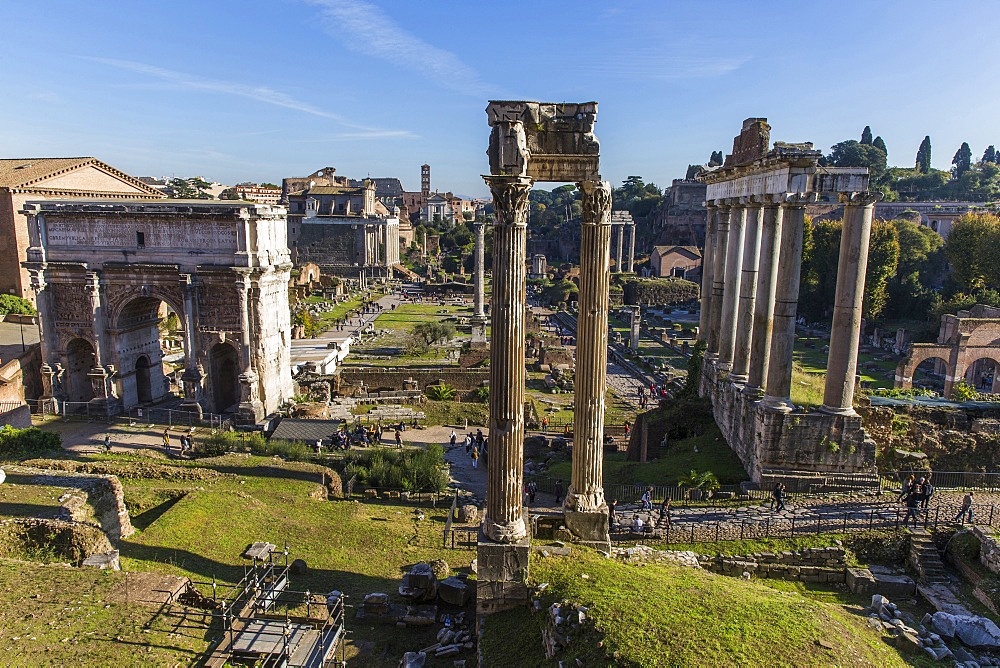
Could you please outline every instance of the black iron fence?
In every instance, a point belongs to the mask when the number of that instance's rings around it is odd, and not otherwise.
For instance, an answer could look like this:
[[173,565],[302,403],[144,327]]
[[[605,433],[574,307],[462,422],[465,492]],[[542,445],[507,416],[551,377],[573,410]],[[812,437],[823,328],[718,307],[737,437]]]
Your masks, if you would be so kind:
[[902,483],[912,475],[917,482],[922,477],[930,475],[931,484],[936,488],[945,489],[964,489],[982,491],[1000,491],[1000,473],[976,472],[961,472],[914,470],[902,470],[895,472],[883,472],[881,476],[883,489],[894,490],[901,490]]

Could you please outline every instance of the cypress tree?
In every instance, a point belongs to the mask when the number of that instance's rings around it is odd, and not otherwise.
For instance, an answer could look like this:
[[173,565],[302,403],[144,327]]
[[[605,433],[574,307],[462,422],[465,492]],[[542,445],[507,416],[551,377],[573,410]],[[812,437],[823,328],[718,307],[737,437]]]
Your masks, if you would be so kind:
[[917,153],[915,169],[919,172],[925,174],[929,173],[931,162],[931,142],[929,136],[925,136],[924,140],[921,143]]
[[887,148],[884,141],[881,136],[876,136],[873,142],[873,146],[880,149],[887,154]]
[[872,145],[873,143],[872,132],[870,126],[866,125],[862,132],[861,139],[860,143],[866,145]]
[[998,159],[997,152],[994,145],[989,145],[984,154],[982,160],[983,163],[997,163]]
[[961,146],[954,156],[952,163],[954,166],[953,172],[956,179],[960,177],[971,168],[971,149],[966,141]]

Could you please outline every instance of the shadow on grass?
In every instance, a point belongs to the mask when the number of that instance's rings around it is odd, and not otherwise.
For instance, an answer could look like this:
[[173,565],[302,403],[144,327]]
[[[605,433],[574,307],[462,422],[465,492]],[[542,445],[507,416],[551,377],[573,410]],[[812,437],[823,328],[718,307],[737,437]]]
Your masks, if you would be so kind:
[[62,508],[57,505],[46,505],[27,503],[18,503],[0,502],[0,516],[11,517],[24,517],[53,518],[62,515]]
[[132,517],[131,520],[132,526],[141,531],[145,530],[170,509],[179,501],[187,495],[183,494],[175,497],[169,498],[165,501],[143,512]]
[[221,473],[245,477],[257,477],[274,478],[320,484],[322,474],[318,471],[307,471],[271,466],[252,466],[242,467],[221,465],[223,466],[211,466],[210,468]]

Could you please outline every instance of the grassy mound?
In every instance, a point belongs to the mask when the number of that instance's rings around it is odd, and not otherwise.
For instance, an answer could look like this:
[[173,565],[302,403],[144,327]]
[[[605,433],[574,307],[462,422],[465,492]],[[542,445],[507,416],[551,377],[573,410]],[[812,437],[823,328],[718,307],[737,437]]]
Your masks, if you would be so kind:
[[[565,599],[587,607],[595,628],[588,635],[577,638],[557,658],[571,666],[577,658],[586,665],[647,666],[686,665],[826,665],[887,666],[906,665],[905,661],[866,625],[864,618],[838,606],[807,599],[797,593],[777,591],[761,584],[664,564],[639,567],[621,564],[589,551],[576,551],[572,557],[532,558],[531,578],[534,583],[549,582],[542,598],[545,605]],[[541,651],[540,631],[545,615],[514,611],[489,619],[481,647],[489,665],[546,665]],[[829,650],[818,642],[835,645]]]

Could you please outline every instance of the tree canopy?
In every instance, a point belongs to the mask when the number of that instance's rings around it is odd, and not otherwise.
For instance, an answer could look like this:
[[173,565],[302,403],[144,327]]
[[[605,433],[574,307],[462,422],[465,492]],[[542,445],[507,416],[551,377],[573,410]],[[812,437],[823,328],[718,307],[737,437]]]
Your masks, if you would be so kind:
[[972,154],[971,149],[967,142],[963,142],[953,158],[952,162],[953,166],[953,173],[958,180],[966,172],[971,168],[971,160]]
[[917,152],[915,163],[915,169],[922,174],[926,174],[930,172],[931,168],[931,141],[929,135],[922,140]]

